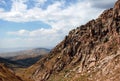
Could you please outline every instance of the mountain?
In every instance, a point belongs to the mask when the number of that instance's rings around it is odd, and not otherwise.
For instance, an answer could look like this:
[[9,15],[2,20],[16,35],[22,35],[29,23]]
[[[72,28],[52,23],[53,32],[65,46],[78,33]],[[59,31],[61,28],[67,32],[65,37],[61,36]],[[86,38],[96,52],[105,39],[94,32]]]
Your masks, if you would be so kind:
[[62,42],[57,45],[50,53],[33,65],[27,69],[24,73],[24,77],[31,79],[35,81],[119,81],[120,79],[120,0],[118,0],[115,4],[115,6],[114,7],[104,11],[97,19],[89,21],[88,23],[70,31],[69,33]]
[[[15,52],[8,52],[0,53],[0,56],[3,57],[12,57],[20,55],[25,55],[23,54],[27,55],[25,54],[29,55],[36,54],[42,54],[40,55],[48,53],[50,50],[51,49],[41,48],[36,48],[30,49],[32,48],[28,49],[25,49],[24,47],[24,50],[19,50]],[[16,47],[16,49],[17,49],[17,48]],[[4,50],[5,50],[5,49],[4,48]]]
[[[23,74],[20,75],[23,75],[25,73],[22,71],[25,71],[28,66],[30,66],[36,62],[47,54],[48,54],[50,50],[45,48],[36,48],[34,49],[21,51],[17,52],[13,52],[13,55],[17,55],[16,56],[8,57],[0,57],[0,81],[33,81],[28,79],[27,79],[23,77],[21,77],[21,78],[17,76],[18,74],[23,73]],[[11,51],[10,54],[11,56],[12,54],[12,53]],[[5,54],[9,54],[10,53],[3,53]]]
[[23,81],[20,77],[16,76],[11,70],[4,66],[4,64],[0,64],[0,81]]
[[11,60],[0,57],[0,64],[3,64],[12,69],[20,67],[24,67],[24,65],[20,63],[13,61],[11,61]]
[[8,53],[5,53],[6,56],[7,54],[10,55],[8,54],[13,55],[11,54],[15,55],[16,56],[12,56],[8,57],[10,56],[6,57],[5,58],[18,63],[23,65],[27,67],[30,66],[36,62],[40,59],[45,55],[49,53],[50,50],[45,48],[34,48],[36,49],[26,50],[17,52],[13,52],[13,54],[12,52]]

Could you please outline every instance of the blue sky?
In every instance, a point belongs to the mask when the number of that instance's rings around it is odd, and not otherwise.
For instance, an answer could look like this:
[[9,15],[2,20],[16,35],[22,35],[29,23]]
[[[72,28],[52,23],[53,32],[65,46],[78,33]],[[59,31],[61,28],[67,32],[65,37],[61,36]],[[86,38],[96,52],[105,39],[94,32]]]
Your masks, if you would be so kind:
[[[75,28],[81,25],[94,18],[97,18],[99,14],[103,12],[102,11],[113,6],[116,0],[72,0],[0,0],[0,48],[6,48],[31,47],[44,47],[48,48],[53,47],[57,44],[62,40],[63,40],[64,36],[67,35],[70,30]],[[89,12],[89,16],[88,14]]]

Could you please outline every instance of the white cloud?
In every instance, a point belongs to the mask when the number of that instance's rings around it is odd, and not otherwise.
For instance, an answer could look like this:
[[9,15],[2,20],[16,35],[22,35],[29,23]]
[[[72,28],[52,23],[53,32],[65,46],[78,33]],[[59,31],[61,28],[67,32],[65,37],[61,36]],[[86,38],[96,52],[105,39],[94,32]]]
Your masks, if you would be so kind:
[[44,4],[47,0],[35,0],[36,4],[36,7],[38,7]]
[[[64,9],[61,9],[61,7],[65,6],[64,1],[55,1],[53,4],[49,5],[48,6],[46,10],[45,8],[45,10],[37,6],[33,7],[35,8],[27,9],[27,8],[28,5],[24,3],[30,0],[12,0],[13,2],[10,12],[0,12],[1,17],[0,18],[1,19],[2,19],[15,22],[24,22],[35,21],[39,21],[37,20],[43,21],[47,23],[50,21],[60,21],[62,18],[62,20],[71,19],[75,18],[81,20],[78,18],[87,19],[85,18],[89,19],[93,18],[99,14],[97,13],[100,13],[102,9],[97,8],[99,7],[103,7],[104,5],[108,5],[112,4],[117,0],[108,0],[110,1],[102,0],[97,1],[95,0],[88,0],[80,1],[74,4],[72,4],[68,7]],[[46,2],[48,0],[35,0],[36,4],[42,4]],[[85,15],[89,13],[91,15],[87,16],[89,15]]]
[[13,35],[24,36],[28,36],[29,35],[29,31],[23,29],[15,32],[8,32],[9,35]]
[[[20,43],[24,43],[22,45],[26,46],[24,47],[29,47],[30,45],[30,47],[34,46],[47,47],[52,47],[58,43],[63,39],[60,38],[64,36],[63,35],[61,32],[61,34],[57,31],[53,29],[48,29],[40,28],[42,29],[32,31],[22,30],[17,31],[13,32],[8,32],[9,35],[13,35],[17,36],[15,35],[24,37],[26,38],[20,38],[18,39],[17,37],[16,41],[14,38],[10,40],[13,41],[15,44],[15,42],[19,44],[17,45],[20,45]],[[8,38],[7,41],[9,40]]]
[[[8,32],[9,35],[26,36],[28,37],[26,39],[22,39],[23,42],[24,40],[24,44],[25,46],[34,45],[49,46],[53,46],[62,40],[63,38],[69,31],[70,30],[80,25],[85,23],[91,19],[95,18],[105,9],[101,8],[101,5],[100,6],[94,5],[96,4],[103,4],[103,2],[105,2],[104,5],[107,4],[113,4],[113,0],[107,1],[105,0],[101,0],[97,1],[93,0],[88,0],[80,1],[74,4],[72,4],[67,7],[63,9],[61,7],[65,6],[64,1],[56,1],[52,4],[47,6],[49,7],[45,8],[47,9],[43,9],[39,7],[38,8],[38,4],[40,5],[44,4],[47,0],[37,0],[35,1],[39,2],[35,7],[30,9],[27,9],[27,5],[24,2],[28,0],[17,0],[19,1],[13,0],[12,8],[11,8],[10,12],[6,12],[3,10],[1,10],[0,15],[0,19],[3,19],[8,21],[19,22],[39,21],[41,21],[45,23],[50,25],[52,27],[48,29],[46,29],[42,28],[37,30],[30,31],[26,30],[23,30]],[[17,39],[16,42],[21,41],[21,39]],[[115,1],[117,0],[114,0]]]
[[94,11],[96,11],[95,9],[91,8],[91,7],[87,1],[87,3],[85,2],[79,2],[75,4],[70,5],[69,7],[65,9],[61,9],[62,6],[64,6],[64,2],[62,2],[58,1],[48,6],[46,10],[41,9],[43,8],[35,7],[31,9],[27,10],[27,5],[25,3],[26,0],[21,0],[23,1],[19,0],[13,0],[13,2],[12,7],[10,12],[1,12],[0,14],[2,14],[1,19],[2,19],[15,22],[25,22],[34,21],[38,20],[46,22],[53,21],[60,21],[62,18],[62,20],[66,20],[66,18],[72,18],[70,19],[77,17],[79,18],[85,15],[87,15],[85,14],[89,11],[91,11],[91,14],[93,14],[92,17],[94,14],[93,15]]
[[91,3],[91,6],[98,8],[103,8],[101,9],[113,7],[114,3],[118,0],[108,0],[110,1],[106,0],[85,0],[90,3]]
[[27,7],[28,6],[24,3],[28,1],[24,0],[13,0],[12,9],[11,7],[11,12],[19,12],[24,13],[26,11]]

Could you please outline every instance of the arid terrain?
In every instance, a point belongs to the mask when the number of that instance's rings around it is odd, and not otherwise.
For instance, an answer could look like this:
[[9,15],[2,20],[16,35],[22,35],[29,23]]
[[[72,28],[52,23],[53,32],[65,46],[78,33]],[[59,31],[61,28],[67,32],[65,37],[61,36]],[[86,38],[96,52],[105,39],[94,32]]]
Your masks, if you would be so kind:
[[[1,81],[50,81],[119,81],[120,79],[120,0],[119,0],[115,3],[114,7],[104,11],[97,19],[94,19],[85,24],[70,31],[68,35],[64,38],[64,40],[59,43],[56,47],[51,50],[49,54],[44,55],[42,58],[32,65],[26,68],[22,68],[16,69],[16,71],[15,72],[7,71],[10,73],[3,75],[2,73],[0,76]],[[20,58],[15,57],[15,61],[17,59],[19,60]],[[1,72],[3,72],[3,69],[1,69],[0,68]],[[4,68],[4,65],[0,66]],[[6,66],[4,70],[7,70]],[[7,80],[7,79],[11,79],[12,80]],[[14,60],[13,58],[10,59]]]

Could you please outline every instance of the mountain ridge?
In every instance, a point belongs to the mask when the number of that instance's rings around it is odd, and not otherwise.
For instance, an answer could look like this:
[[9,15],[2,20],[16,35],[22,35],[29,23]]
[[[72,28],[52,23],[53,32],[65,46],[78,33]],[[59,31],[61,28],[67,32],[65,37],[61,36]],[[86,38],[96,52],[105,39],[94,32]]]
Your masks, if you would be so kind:
[[115,4],[115,6],[114,7],[104,11],[97,19],[94,19],[88,22],[88,23],[70,31],[69,33],[62,42],[57,45],[50,53],[50,54],[38,61],[37,63],[30,67],[28,69],[25,73],[26,75],[28,74],[27,78],[30,78],[35,81],[97,81],[119,81],[120,77],[119,78],[120,72],[119,74],[120,64],[120,59],[119,61],[120,55],[120,45],[119,47],[120,41],[120,5],[120,0],[118,0]]
[[7,68],[4,64],[0,64],[0,81],[25,81],[23,80],[19,77],[14,74],[14,72]]
[[9,57],[13,57],[19,55],[21,55],[21,53],[24,54],[33,53],[31,52],[36,52],[37,54],[41,51],[43,52],[40,54],[44,54],[49,52],[50,50],[51,49],[43,48],[32,48],[30,49],[26,49],[12,52],[8,52],[0,53],[1,57],[5,57],[5,58]]
[[[36,49],[26,50],[17,52],[13,52],[13,54],[16,56],[12,56],[4,57],[9,60],[14,61],[23,65],[27,67],[31,66],[33,64],[43,57],[44,55],[48,54],[50,50],[45,48],[34,48]],[[7,54],[9,54],[8,52]],[[12,54],[11,52],[10,54]]]
[[[9,81],[13,78],[9,78],[12,74],[15,78],[16,80],[11,80],[13,81],[17,81],[21,80],[21,78],[25,80],[26,81],[119,81],[120,79],[120,0],[119,0],[115,3],[114,7],[104,11],[97,19],[94,19],[85,24],[70,31],[68,35],[64,38],[64,40],[59,43],[56,47],[51,50],[49,54],[47,54],[33,65],[29,67],[24,69],[20,69],[16,75],[15,74],[10,72],[4,65],[0,65],[0,67],[6,68],[5,70],[11,73],[9,74],[11,75],[4,75],[2,78],[6,81],[10,79]],[[16,79],[16,78],[17,76],[21,77]],[[1,72],[5,72],[2,69]],[[5,73],[1,74],[2,75]],[[6,78],[3,77],[5,76]],[[1,77],[0,78],[2,80]]]

